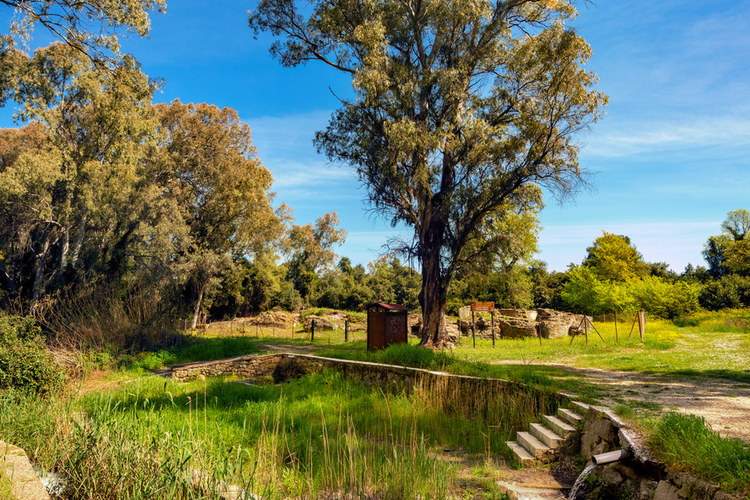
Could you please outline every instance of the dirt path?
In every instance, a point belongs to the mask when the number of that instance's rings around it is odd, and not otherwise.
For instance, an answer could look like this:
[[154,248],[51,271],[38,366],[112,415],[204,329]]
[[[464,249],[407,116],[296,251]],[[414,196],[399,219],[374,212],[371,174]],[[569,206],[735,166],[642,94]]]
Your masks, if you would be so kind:
[[601,402],[602,405],[614,408],[621,404],[642,408],[650,413],[671,411],[702,416],[711,427],[725,437],[734,437],[750,444],[750,384],[723,379],[703,377],[681,377],[644,374],[633,372],[610,371],[598,369],[589,369],[557,365],[546,365],[555,366],[584,378],[607,395]]

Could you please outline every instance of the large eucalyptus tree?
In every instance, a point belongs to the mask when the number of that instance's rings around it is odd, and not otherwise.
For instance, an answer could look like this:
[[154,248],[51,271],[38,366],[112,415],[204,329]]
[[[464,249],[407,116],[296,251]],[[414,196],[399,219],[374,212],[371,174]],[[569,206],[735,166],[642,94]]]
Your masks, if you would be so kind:
[[340,71],[351,74],[355,98],[343,101],[325,130],[317,133],[316,144],[332,160],[352,164],[367,188],[370,203],[394,224],[405,223],[414,228],[414,240],[407,248],[421,262],[422,280],[423,345],[441,347],[446,343],[444,316],[447,292],[456,267],[465,264],[467,244],[480,237],[479,228],[489,215],[497,216],[506,207],[518,206],[539,185],[560,195],[572,194],[583,180],[574,136],[599,118],[607,97],[594,89],[596,77],[582,68],[592,52],[586,42],[564,24],[577,13],[570,2],[547,0],[260,0],[248,19],[256,34],[267,30],[278,38],[270,50],[286,67],[319,60]]

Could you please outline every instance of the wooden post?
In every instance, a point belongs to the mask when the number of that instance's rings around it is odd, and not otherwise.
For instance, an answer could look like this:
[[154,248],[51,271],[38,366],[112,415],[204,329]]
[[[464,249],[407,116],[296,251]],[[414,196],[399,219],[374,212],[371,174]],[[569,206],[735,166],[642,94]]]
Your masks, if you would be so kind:
[[349,323],[349,321],[347,318],[345,321],[344,336],[345,343],[346,342],[348,342]]
[[640,337],[641,342],[645,341],[644,340],[644,337],[646,324],[645,311],[641,309],[638,313],[638,321]]
[[632,325],[631,324],[631,329],[629,333],[628,338],[629,339],[632,334],[633,330],[637,320],[638,320],[638,313],[636,313]]
[[588,319],[585,313],[584,314],[584,329],[585,341],[587,347],[588,345]]
[[491,314],[491,325],[492,339],[492,343],[493,349],[495,346],[495,341],[494,322],[494,311],[492,311]]
[[311,323],[311,342],[315,341],[314,340],[315,328],[315,319],[313,319]]
[[617,310],[615,310],[614,313],[615,331],[616,339],[616,343],[618,343],[618,321]]
[[537,335],[539,340],[540,346],[540,347],[542,346],[541,327],[541,323],[538,323],[536,326]]
[[475,314],[473,310],[472,312],[472,335],[473,345],[474,349],[476,347],[475,332]]

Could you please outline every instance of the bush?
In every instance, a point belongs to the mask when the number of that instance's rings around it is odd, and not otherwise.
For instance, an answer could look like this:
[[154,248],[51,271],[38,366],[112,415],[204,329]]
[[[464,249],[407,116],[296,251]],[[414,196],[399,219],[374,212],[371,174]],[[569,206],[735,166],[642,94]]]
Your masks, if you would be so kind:
[[700,295],[699,299],[701,306],[709,310],[716,310],[746,307],[750,307],[750,277],[743,277],[736,275],[729,275],[705,285]]
[[14,389],[44,395],[61,388],[63,380],[63,375],[61,370],[54,362],[51,356],[47,354],[40,329],[32,318],[7,315],[0,312],[0,390]]

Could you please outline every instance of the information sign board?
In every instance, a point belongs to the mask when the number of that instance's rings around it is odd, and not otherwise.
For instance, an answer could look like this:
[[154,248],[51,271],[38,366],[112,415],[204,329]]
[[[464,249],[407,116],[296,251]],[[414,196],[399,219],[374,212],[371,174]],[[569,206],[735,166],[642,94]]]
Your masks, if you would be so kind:
[[494,302],[472,302],[471,305],[471,312],[494,312]]

